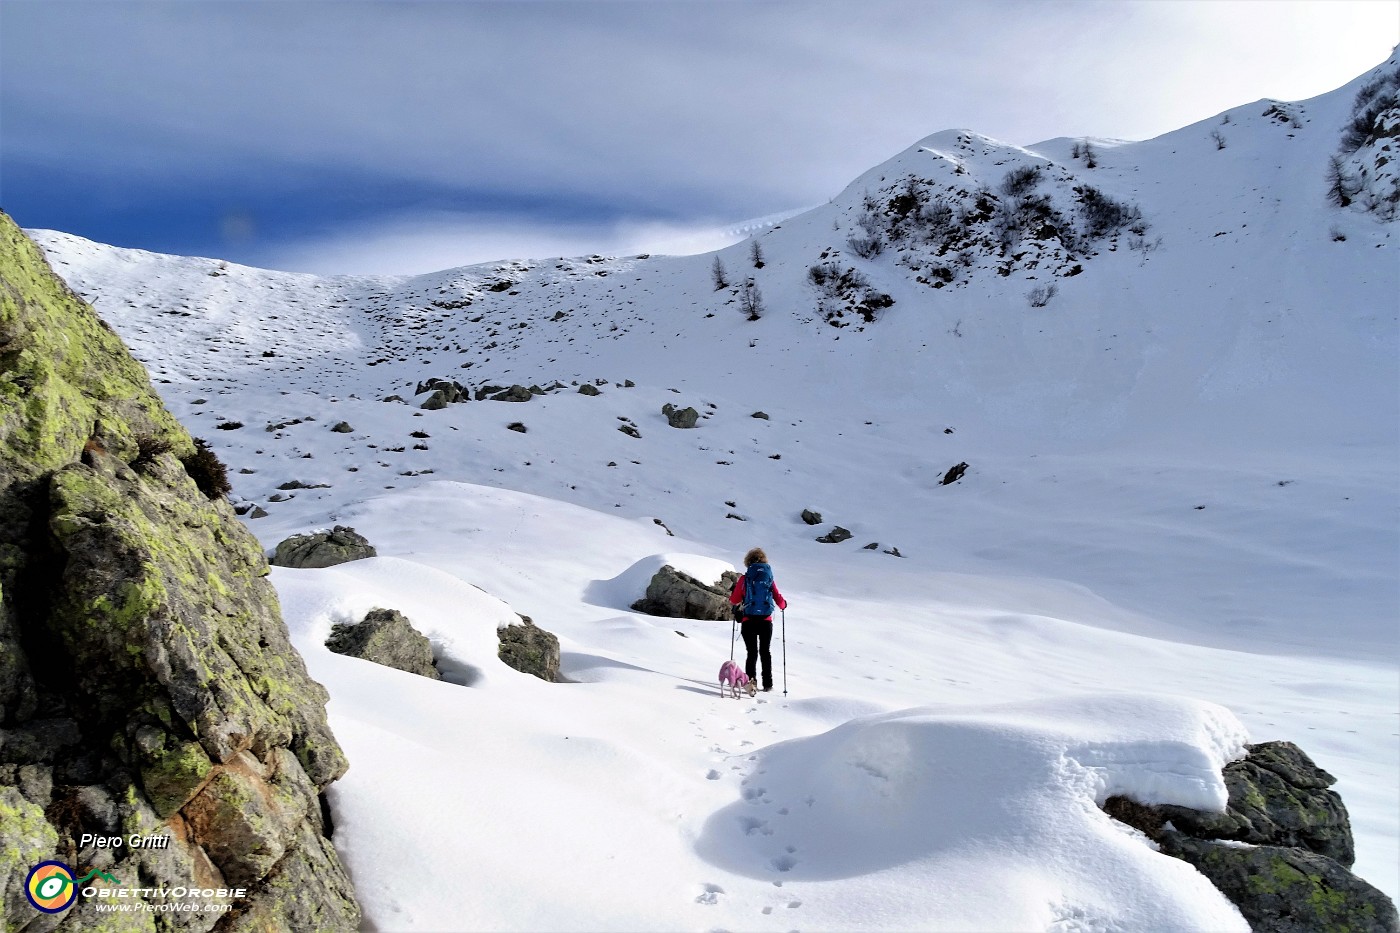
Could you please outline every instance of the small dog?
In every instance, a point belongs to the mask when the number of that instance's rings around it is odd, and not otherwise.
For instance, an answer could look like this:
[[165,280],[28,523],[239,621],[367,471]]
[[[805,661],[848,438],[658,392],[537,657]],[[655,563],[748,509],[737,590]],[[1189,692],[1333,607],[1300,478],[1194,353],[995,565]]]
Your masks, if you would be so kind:
[[756,695],[755,686],[741,666],[732,660],[727,660],[722,665],[719,672],[719,682],[721,697],[725,696],[726,685],[728,686],[734,698],[739,698],[739,690],[743,688],[751,697]]

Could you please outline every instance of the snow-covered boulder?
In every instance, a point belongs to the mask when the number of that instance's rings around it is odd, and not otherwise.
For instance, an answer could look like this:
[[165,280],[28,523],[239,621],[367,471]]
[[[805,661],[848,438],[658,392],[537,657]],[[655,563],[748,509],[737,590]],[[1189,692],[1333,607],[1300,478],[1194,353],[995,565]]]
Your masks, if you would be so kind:
[[1162,852],[1190,862],[1204,875],[1239,909],[1253,929],[1280,933],[1307,933],[1318,930],[1361,930],[1391,933],[1400,929],[1395,906],[1386,895],[1332,859],[1299,847],[1253,846],[1223,841],[1198,839],[1169,831],[1160,842]]
[[520,616],[520,623],[501,626],[497,631],[500,639],[499,658],[509,666],[523,673],[530,674],[548,682],[558,682],[561,656],[558,638],[553,634],[536,626],[528,616]]
[[1224,810],[1202,810],[1176,805],[1146,806],[1122,796],[1108,798],[1103,807],[1110,815],[1139,829],[1159,844],[1162,852],[1193,864],[1237,907],[1255,929],[1285,931],[1323,929],[1398,930],[1395,906],[1386,895],[1348,870],[1354,861],[1354,843],[1349,817],[1339,795],[1329,787],[1337,781],[1292,742],[1276,741],[1247,746],[1249,754],[1221,769],[1229,797]]
[[378,556],[375,548],[352,528],[338,525],[331,530],[292,536],[279,543],[269,562],[276,566],[296,568],[322,568],[364,558]]
[[442,678],[435,666],[432,647],[428,639],[414,628],[408,619],[397,610],[376,608],[368,613],[359,624],[336,624],[326,642],[326,647],[337,653],[362,659],[436,680]]
[[645,597],[632,605],[633,610],[659,616],[708,620],[724,620],[732,617],[728,598],[738,574],[731,571],[725,572],[715,584],[708,585],[668,564],[656,572],[648,585]]

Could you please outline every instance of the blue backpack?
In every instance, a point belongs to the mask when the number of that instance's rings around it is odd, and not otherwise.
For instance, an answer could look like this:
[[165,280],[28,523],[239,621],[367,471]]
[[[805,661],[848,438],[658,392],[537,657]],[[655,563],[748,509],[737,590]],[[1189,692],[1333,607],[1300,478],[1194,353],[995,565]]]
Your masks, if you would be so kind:
[[742,611],[745,616],[757,618],[768,618],[774,613],[775,605],[772,594],[773,584],[773,577],[770,565],[766,563],[755,563],[746,570],[744,597]]

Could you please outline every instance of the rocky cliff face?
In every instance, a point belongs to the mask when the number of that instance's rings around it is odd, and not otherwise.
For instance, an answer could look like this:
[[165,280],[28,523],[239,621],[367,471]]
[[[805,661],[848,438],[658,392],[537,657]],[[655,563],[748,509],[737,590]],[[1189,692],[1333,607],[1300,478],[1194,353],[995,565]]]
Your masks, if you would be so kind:
[[[6,930],[88,929],[349,930],[360,922],[351,884],[331,844],[322,793],[348,766],[326,723],[324,693],[290,644],[262,551],[212,484],[195,482],[203,464],[193,441],[159,402],[144,371],[105,324],[52,273],[38,250],[7,216],[0,214],[0,825],[0,924]],[[50,882],[56,906],[77,891],[66,910],[41,913],[25,895],[32,868],[45,861],[62,862],[81,883]],[[133,904],[139,909],[103,913],[102,903]]]

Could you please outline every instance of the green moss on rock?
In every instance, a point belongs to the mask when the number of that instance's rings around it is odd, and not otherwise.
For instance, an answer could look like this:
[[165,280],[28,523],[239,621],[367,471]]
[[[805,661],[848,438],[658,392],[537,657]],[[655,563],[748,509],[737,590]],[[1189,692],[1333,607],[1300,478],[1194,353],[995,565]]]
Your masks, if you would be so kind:
[[537,677],[548,682],[559,681],[560,648],[557,636],[536,626],[529,617],[521,616],[521,623],[502,626],[497,631],[500,642],[498,653],[500,660],[514,669]]
[[[170,486],[156,484],[105,454],[59,470],[52,479],[50,530],[67,559],[63,591],[55,606],[53,625],[80,668],[84,690],[111,716],[122,716],[140,685],[153,679],[168,691],[171,706],[216,762],[249,747],[261,754],[273,747],[292,744],[299,735],[322,746],[333,746],[324,719],[325,690],[310,679],[288,639],[271,584],[258,571],[266,565],[260,548],[225,502],[204,499],[189,480],[172,475]],[[313,779],[322,785],[345,771],[345,760],[331,755],[320,761]]]
[[0,365],[0,397],[8,402],[0,408],[0,447],[8,449],[3,458],[13,468],[21,464],[34,476],[76,460],[89,438],[96,437],[106,449],[135,458],[137,434],[159,438],[180,456],[194,452],[191,439],[156,397],[146,373],[113,331],[77,296],[54,275],[42,253],[6,215],[0,214]]
[[[275,926],[314,907],[331,921],[317,929],[354,929],[359,917],[348,881],[307,802],[346,769],[345,759],[325,721],[326,692],[311,679],[287,635],[261,548],[224,500],[205,498],[181,461],[196,452],[192,438],[162,406],[145,372],[110,329],[52,273],[38,248],[0,212],[0,716],[23,741],[6,746],[53,767],[84,786],[54,786],[53,823],[13,787],[0,783],[0,900],[6,910],[0,928],[17,926],[9,903],[23,888],[2,873],[60,853],[75,853],[78,830],[153,832],[166,825],[176,842],[167,850],[102,850],[114,874],[168,887],[225,880],[207,854],[218,852],[233,874],[263,892],[242,906]],[[154,929],[152,914],[100,914],[82,902],[65,915],[64,929]],[[279,863],[295,858],[297,846],[307,846],[327,880],[305,875],[295,898],[265,882]],[[22,609],[27,640],[17,637]],[[98,812],[80,801],[104,800]]]
[[1192,863],[1240,910],[1253,929],[1284,933],[1311,933],[1322,930],[1334,933],[1396,933],[1400,926],[1395,907],[1387,896],[1331,858],[1296,847],[1244,846],[1191,838],[1170,830],[1161,837],[1161,852]]
[[28,903],[23,893],[23,883],[29,871],[36,863],[52,858],[58,841],[57,833],[47,821],[41,808],[25,799],[15,787],[0,786],[0,867],[0,929],[7,930],[18,928],[39,914]]
[[142,785],[156,812],[163,817],[169,816],[183,807],[199,788],[212,769],[212,762],[197,741],[170,742],[171,747],[148,754],[140,769]]

